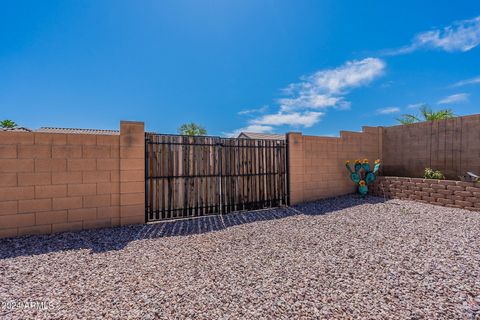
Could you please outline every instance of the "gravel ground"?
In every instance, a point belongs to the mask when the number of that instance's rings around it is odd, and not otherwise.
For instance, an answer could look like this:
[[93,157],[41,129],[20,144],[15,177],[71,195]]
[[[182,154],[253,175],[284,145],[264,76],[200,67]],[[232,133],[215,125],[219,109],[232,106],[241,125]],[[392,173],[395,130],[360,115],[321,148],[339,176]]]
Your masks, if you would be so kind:
[[371,197],[364,200],[349,196],[311,203],[297,207],[227,215],[223,221],[219,217],[150,225],[0,240],[0,316],[10,319],[47,318],[51,319],[92,318],[150,319],[157,318],[231,319],[351,318],[392,319],[480,319],[480,213],[397,200],[386,201]]

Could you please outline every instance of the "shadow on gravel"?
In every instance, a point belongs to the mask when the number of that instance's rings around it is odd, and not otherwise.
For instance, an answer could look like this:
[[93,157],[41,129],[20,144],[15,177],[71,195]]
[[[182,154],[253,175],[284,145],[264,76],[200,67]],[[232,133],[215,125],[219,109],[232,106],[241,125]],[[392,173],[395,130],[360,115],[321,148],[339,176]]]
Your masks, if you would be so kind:
[[42,254],[70,250],[89,249],[93,253],[99,253],[122,249],[129,243],[136,240],[161,238],[165,237],[194,235],[223,230],[231,227],[250,223],[284,218],[300,214],[313,215],[322,215],[350,207],[368,203],[374,204],[384,202],[383,198],[369,197],[365,199],[351,195],[341,197],[326,199],[294,206],[246,212],[233,213],[221,216],[215,215],[190,219],[169,221],[140,225],[62,233],[49,235],[35,235],[4,239],[0,239],[0,259]]
[[368,196],[364,198],[356,194],[338,197],[315,201],[304,203],[292,207],[306,215],[322,215],[334,212],[340,210],[364,204],[373,204],[384,203],[385,199],[380,197],[372,196]]

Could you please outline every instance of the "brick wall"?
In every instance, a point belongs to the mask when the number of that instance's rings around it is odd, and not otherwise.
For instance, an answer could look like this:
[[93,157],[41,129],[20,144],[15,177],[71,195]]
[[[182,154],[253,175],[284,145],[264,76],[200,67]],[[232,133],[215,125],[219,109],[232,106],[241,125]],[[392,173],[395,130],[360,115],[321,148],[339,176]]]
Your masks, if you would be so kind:
[[287,137],[289,144],[289,176],[290,200],[292,204],[351,193],[355,191],[355,187],[349,178],[344,166],[344,161],[367,158],[372,161],[379,157],[382,161],[381,174],[393,176],[422,177],[426,166],[444,172],[448,179],[456,179],[467,171],[480,172],[480,115],[472,115],[445,120],[426,122],[403,126],[383,127],[364,127],[362,132],[341,132],[340,138],[304,136],[300,133],[289,133]]
[[480,183],[467,182],[447,180],[437,180],[416,178],[398,177],[379,177],[371,188],[371,194],[382,196],[389,198],[395,198],[407,200],[413,200],[436,205],[480,211]]
[[383,173],[388,176],[422,177],[425,168],[429,167],[443,172],[448,179],[456,179],[467,171],[472,171],[480,175],[480,115],[472,115],[445,120],[425,122],[404,126],[385,127],[383,131]]
[[144,222],[144,123],[130,122],[121,122],[120,135],[69,134],[22,132],[0,132],[0,238],[19,235],[57,232],[115,226],[126,224]]
[[349,160],[353,163],[355,159],[362,159],[367,158],[373,163],[375,159],[382,158],[382,127],[364,127],[362,132],[354,132],[342,131],[340,137],[328,137],[304,136],[300,133],[291,133],[287,134],[289,150],[289,179],[290,203],[292,204],[351,193],[355,191],[355,185],[350,179],[348,172],[345,167],[345,161]]
[[145,223],[145,141],[144,126],[143,122],[122,122],[120,132],[120,216],[122,225],[130,224]]

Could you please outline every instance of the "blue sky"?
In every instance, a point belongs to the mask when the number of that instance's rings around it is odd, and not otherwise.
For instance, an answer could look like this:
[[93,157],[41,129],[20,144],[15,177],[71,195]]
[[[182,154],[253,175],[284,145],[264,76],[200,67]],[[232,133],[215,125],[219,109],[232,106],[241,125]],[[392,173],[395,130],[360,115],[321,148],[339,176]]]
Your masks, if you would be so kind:
[[362,125],[393,125],[401,113],[415,113],[419,104],[427,103],[434,109],[451,107],[458,116],[480,112],[480,3],[475,1],[317,1],[245,0],[217,1],[171,0],[153,1],[64,1],[20,1],[0,2],[0,118],[14,120],[22,126],[34,128],[45,126],[116,129],[120,120],[143,120],[149,130],[172,134],[184,122],[194,121],[205,126],[211,135],[234,134],[241,130],[271,132],[299,131],[316,135],[337,135],[339,130],[360,130]]

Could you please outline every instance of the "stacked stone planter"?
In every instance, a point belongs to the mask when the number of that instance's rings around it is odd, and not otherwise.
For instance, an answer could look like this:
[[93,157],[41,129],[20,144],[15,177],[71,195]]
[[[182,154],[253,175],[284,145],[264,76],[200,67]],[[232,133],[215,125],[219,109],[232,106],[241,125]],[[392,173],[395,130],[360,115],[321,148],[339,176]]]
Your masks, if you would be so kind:
[[438,180],[417,178],[397,177],[387,177],[378,177],[371,189],[371,194],[383,197],[417,201],[446,207],[459,208],[475,211],[480,211],[480,183],[467,182],[448,180]]

